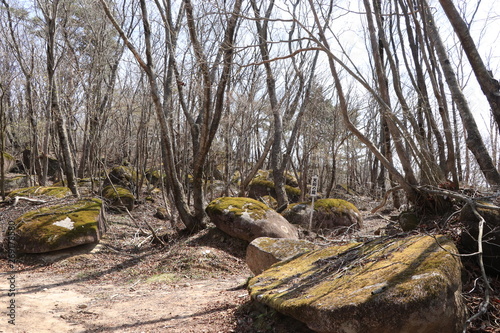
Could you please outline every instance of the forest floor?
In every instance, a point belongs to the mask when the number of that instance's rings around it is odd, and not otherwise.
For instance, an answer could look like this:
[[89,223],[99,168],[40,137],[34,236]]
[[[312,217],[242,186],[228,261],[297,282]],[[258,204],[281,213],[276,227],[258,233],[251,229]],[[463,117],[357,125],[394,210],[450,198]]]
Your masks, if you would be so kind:
[[[295,332],[312,332],[302,324],[279,314],[270,309],[252,302],[244,285],[246,281],[252,274],[246,266],[245,257],[247,243],[233,238],[212,227],[190,236],[179,236],[168,222],[154,218],[155,207],[150,204],[141,205],[132,212],[133,219],[124,214],[108,214],[109,230],[98,245],[81,246],[70,251],[60,251],[49,254],[19,255],[12,273],[4,251],[0,253],[0,332],[139,332],[206,333]],[[499,332],[500,309],[499,292],[500,286],[495,279],[494,284],[496,292],[492,299],[492,310],[471,326],[470,332]],[[363,229],[356,233],[355,237],[371,237],[378,230],[390,224],[388,214],[370,214],[366,207],[362,210],[365,222]],[[164,236],[166,246],[152,243],[146,228],[146,222]],[[482,294],[473,292],[464,296],[472,313],[479,306]],[[15,305],[15,325],[10,324],[6,309],[13,301]],[[0,230],[5,230],[7,213],[0,211]],[[475,283],[472,276],[465,285],[464,291]]]

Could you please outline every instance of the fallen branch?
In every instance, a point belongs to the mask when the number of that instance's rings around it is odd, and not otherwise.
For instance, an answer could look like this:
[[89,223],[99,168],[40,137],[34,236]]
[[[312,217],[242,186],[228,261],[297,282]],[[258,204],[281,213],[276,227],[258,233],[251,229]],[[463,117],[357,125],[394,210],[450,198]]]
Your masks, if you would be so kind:
[[1,204],[12,204],[13,207],[17,205],[21,200],[24,201],[30,202],[36,204],[43,204],[48,202],[45,200],[29,198],[27,197],[15,196],[14,198],[10,198],[1,202]]

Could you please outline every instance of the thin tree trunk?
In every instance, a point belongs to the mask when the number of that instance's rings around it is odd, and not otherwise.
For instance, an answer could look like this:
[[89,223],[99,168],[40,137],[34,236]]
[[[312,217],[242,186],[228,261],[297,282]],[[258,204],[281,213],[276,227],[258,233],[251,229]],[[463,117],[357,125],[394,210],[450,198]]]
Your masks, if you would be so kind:
[[490,105],[493,116],[500,131],[500,86],[499,81],[494,78],[492,72],[487,69],[482,59],[470,34],[469,27],[460,15],[455,6],[451,0],[439,0],[441,5],[461,43],[463,49],[467,57],[482,90]]
[[73,162],[65,119],[61,112],[58,99],[58,94],[55,79],[56,62],[55,55],[55,45],[56,23],[58,11],[59,0],[54,0],[52,7],[45,10],[44,14],[47,26],[47,69],[49,85],[49,96],[50,100],[49,105],[51,113],[55,118],[55,122],[59,140],[59,142],[63,157],[63,165],[68,185],[73,195],[77,197],[79,196],[75,174],[75,171]]
[[280,167],[282,154],[282,138],[283,128],[282,119],[278,104],[276,89],[276,82],[270,64],[269,48],[267,42],[267,23],[274,6],[274,0],[271,0],[267,9],[263,23],[261,25],[261,17],[255,0],[251,0],[251,5],[255,12],[257,32],[259,37],[259,46],[266,73],[266,78],[267,90],[273,117],[273,143],[271,151],[271,167],[273,170],[273,175],[277,202],[279,207],[288,204],[288,198],[285,189],[285,178],[283,172]]
[[[485,146],[478,128],[467,101],[460,87],[454,70],[453,69],[445,47],[441,39],[433,17],[429,10],[426,14],[427,24],[430,30],[430,35],[437,53],[439,61],[443,70],[444,76],[452,95],[453,100],[456,104],[464,126],[467,132],[466,143],[468,148],[473,154],[481,169],[486,180],[490,185],[495,186],[500,185],[500,175],[489,154]],[[425,0],[424,0],[425,8],[429,8]]]

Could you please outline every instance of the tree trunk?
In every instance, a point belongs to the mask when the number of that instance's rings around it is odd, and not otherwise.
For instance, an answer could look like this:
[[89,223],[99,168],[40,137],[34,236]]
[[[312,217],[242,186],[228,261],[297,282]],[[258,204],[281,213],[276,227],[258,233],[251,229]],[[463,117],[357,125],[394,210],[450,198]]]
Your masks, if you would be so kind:
[[55,80],[56,61],[55,56],[55,45],[56,23],[58,11],[59,0],[54,0],[51,8],[46,8],[44,14],[47,26],[47,69],[49,85],[49,99],[50,97],[49,107],[52,114],[55,118],[55,122],[62,154],[64,160],[63,165],[68,185],[73,195],[77,197],[79,196],[75,174],[75,170],[71,153],[65,119],[61,112],[59,105],[57,88]]
[[469,31],[469,27],[460,15],[456,8],[451,0],[439,0],[441,5],[461,43],[463,49],[467,57],[482,90],[490,105],[493,116],[500,131],[500,86],[499,81],[494,78],[492,72],[487,69],[478,51]]
[[[485,146],[478,128],[467,101],[460,87],[450,61],[445,47],[441,39],[430,10],[426,12],[426,17],[430,31],[430,35],[437,53],[439,61],[443,70],[444,76],[452,95],[453,100],[456,104],[464,126],[467,132],[466,142],[467,146],[474,156],[484,175],[486,180],[490,185],[495,186],[500,185],[500,175],[489,154]],[[429,8],[425,0],[425,7]]]

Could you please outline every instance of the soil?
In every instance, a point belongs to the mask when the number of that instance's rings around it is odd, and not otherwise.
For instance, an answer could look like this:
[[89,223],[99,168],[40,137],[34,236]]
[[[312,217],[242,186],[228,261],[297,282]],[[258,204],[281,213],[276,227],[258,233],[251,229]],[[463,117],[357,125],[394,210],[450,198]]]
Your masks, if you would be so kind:
[[[246,242],[231,237],[211,226],[193,235],[183,235],[175,231],[178,227],[170,222],[153,217],[160,203],[144,202],[129,215],[122,213],[108,213],[108,229],[100,243],[44,254],[18,256],[12,270],[4,252],[0,252],[0,332],[166,332],[181,333],[195,332],[220,333],[235,332],[241,333],[260,332],[312,332],[302,324],[250,300],[245,284],[252,275],[245,263]],[[362,230],[348,237],[366,238],[391,225],[388,214],[372,214],[364,206],[363,213],[365,222]],[[0,230],[5,231],[7,221],[24,209],[32,209],[29,203],[22,203],[17,207],[0,208]],[[12,301],[15,305],[15,325],[9,324],[8,308]],[[160,235],[164,245],[159,244],[152,239],[148,225]],[[314,240],[324,243],[334,240],[317,235]],[[478,298],[470,296],[473,301],[479,305]],[[337,236],[336,241],[346,236]]]

